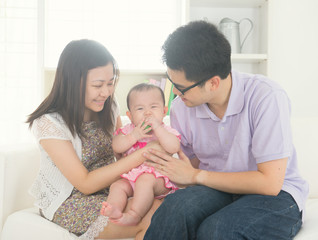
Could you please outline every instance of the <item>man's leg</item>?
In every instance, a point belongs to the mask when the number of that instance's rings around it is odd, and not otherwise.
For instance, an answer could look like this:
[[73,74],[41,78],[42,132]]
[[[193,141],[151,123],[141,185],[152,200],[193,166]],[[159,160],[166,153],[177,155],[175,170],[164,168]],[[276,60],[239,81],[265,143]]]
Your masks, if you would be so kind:
[[244,195],[234,202],[204,220],[197,232],[197,240],[204,240],[216,239],[221,240],[230,240],[251,239],[266,240],[293,239],[293,238],[299,230],[302,224],[302,215],[299,211],[298,207],[291,195],[283,191],[282,190],[278,196]]
[[196,238],[196,232],[201,223],[204,219],[220,209],[221,209],[232,202],[232,195],[202,186],[193,186],[185,189],[177,190],[175,193],[168,195],[164,201],[155,213],[152,218],[151,224],[146,233],[144,240],[163,240],[161,239],[170,240],[191,240]]

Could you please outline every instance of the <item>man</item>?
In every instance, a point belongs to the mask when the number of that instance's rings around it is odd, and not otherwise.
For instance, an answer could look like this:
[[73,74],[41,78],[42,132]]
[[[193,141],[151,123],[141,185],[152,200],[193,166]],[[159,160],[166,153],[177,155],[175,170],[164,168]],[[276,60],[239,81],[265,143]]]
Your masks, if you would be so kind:
[[167,76],[174,86],[174,93],[179,96],[174,100],[171,112],[171,125],[181,133],[182,151],[178,152],[180,160],[158,151],[154,150],[145,156],[152,161],[148,163],[170,178],[174,182],[187,187],[167,197],[154,215],[144,239],[149,240],[163,239],[180,240],[193,239],[204,240],[213,239],[217,240],[260,239],[293,239],[302,225],[302,215],[308,193],[308,185],[298,173],[296,152],[292,142],[292,136],[290,122],[290,103],[286,92],[276,83],[261,75],[252,75],[231,70],[231,51],[229,43],[213,24],[203,21],[196,21],[180,27],[168,37],[163,47],[164,52],[163,59],[167,66]]

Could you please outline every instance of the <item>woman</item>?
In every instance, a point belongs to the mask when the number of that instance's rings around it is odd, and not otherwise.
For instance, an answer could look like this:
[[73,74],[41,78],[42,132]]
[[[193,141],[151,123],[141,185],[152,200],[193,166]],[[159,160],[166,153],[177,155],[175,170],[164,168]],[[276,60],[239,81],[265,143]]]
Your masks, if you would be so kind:
[[108,187],[122,174],[144,162],[145,158],[141,156],[150,146],[159,148],[159,144],[152,144],[116,162],[111,148],[112,134],[115,129],[121,126],[118,110],[114,97],[114,91],[118,78],[118,71],[115,60],[105,47],[96,41],[88,40],[77,40],[69,43],[63,51],[60,57],[52,90],[49,95],[29,117],[27,121],[37,140],[41,151],[41,166],[37,177],[30,191],[36,199],[35,205],[39,207],[41,215],[47,219],[65,228],[83,239],[104,238],[122,238],[136,236],[136,239],[142,239],[153,213],[160,204],[160,200],[155,201],[151,209],[137,226],[129,227],[123,227],[109,223],[107,217],[100,215],[101,203],[107,199]]

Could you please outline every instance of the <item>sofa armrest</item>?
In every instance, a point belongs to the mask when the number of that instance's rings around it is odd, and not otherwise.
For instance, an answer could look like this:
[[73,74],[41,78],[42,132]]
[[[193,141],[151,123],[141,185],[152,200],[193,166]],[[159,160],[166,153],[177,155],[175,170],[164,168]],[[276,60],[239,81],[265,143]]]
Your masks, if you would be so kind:
[[13,147],[13,146],[0,149],[0,203],[1,201],[0,210],[0,231],[6,219],[11,213],[19,210],[33,206],[34,199],[29,195],[28,191],[31,185],[34,180],[39,168],[40,154],[38,147],[34,144],[23,145],[25,146]]

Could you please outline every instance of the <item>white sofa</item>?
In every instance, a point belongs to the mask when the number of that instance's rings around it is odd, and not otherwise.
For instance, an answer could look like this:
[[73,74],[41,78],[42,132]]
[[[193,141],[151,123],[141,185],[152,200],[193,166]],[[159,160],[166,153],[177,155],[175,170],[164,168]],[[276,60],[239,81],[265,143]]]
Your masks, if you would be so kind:
[[[26,146],[18,146],[10,148],[0,149],[0,222],[1,240],[66,240],[77,239],[75,236],[62,228],[39,216],[37,209],[33,207],[33,199],[29,196],[27,192],[37,172],[39,165],[39,151],[36,145],[33,143]],[[295,240],[318,240],[318,180],[316,171],[318,171],[318,152],[316,149],[318,146],[318,117],[312,118],[296,118],[292,119],[293,135],[299,158],[299,167],[303,177],[310,183],[310,195],[306,205],[307,209],[305,217],[305,222]],[[126,122],[126,118],[122,119]]]

